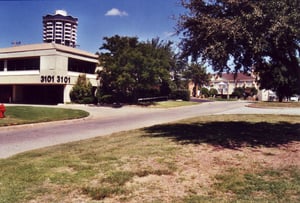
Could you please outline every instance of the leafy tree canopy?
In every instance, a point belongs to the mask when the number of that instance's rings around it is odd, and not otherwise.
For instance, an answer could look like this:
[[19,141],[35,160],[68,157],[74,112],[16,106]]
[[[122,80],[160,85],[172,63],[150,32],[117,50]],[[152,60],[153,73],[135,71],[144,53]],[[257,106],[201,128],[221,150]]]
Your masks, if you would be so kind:
[[191,63],[191,64],[187,66],[187,68],[183,73],[183,77],[187,79],[188,80],[192,81],[194,85],[192,94],[194,95],[192,96],[196,96],[196,93],[197,89],[201,89],[204,85],[208,85],[211,77],[209,73],[207,73],[206,68],[205,66],[197,63]]
[[[168,92],[168,88],[170,81],[170,72],[171,68],[174,64],[174,54],[172,51],[171,42],[166,42],[162,41],[157,38],[146,42],[139,42],[137,37],[123,37],[116,35],[112,37],[104,37],[105,41],[100,50],[104,51],[100,55],[100,61],[104,69],[99,73],[102,79],[101,90],[102,94],[107,95],[112,95],[115,101],[124,102],[135,102],[140,97],[158,96],[159,94]],[[159,91],[161,87],[163,90]]]
[[[300,86],[300,69],[298,60],[300,49],[299,43],[300,37],[300,4],[299,0],[207,0],[182,0],[182,5],[189,11],[180,16],[178,23],[178,32],[183,34],[181,45],[183,56],[191,56],[194,61],[203,60],[211,64],[215,71],[223,72],[233,70],[236,72],[240,71],[247,72],[254,68],[259,74],[263,72],[274,72],[275,68],[285,77],[291,78],[283,82],[276,76],[272,78],[274,80],[273,89],[278,90],[283,87],[283,94],[286,90],[283,86],[299,90]],[[263,81],[267,79],[264,76],[260,78],[261,82],[261,87],[265,89]]]

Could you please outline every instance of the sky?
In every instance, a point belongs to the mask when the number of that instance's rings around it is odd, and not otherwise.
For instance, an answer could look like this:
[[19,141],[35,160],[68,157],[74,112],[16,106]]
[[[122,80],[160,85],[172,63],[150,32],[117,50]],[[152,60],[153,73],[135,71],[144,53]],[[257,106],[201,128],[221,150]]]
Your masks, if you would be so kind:
[[97,52],[103,43],[103,37],[111,37],[117,34],[123,36],[137,37],[142,41],[150,40],[154,38],[158,37],[162,40],[170,40],[176,43],[180,42],[178,36],[174,36],[175,28],[177,21],[173,18],[183,13],[184,9],[180,5],[178,0],[36,0],[6,1],[0,0],[0,48],[12,46],[12,42],[19,41],[23,44],[34,44],[43,42],[42,37],[43,30],[42,21],[42,17],[48,14],[54,14],[56,10],[63,10],[67,11],[68,15],[78,18],[77,43],[80,49],[93,53]]

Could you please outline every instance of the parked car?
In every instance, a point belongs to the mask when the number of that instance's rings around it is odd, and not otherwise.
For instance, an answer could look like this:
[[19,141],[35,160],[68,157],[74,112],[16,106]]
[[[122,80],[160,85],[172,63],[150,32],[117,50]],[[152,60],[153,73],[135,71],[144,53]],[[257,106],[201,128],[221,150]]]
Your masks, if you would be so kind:
[[297,95],[293,95],[295,96],[290,97],[290,101],[300,102],[299,101],[299,96]]

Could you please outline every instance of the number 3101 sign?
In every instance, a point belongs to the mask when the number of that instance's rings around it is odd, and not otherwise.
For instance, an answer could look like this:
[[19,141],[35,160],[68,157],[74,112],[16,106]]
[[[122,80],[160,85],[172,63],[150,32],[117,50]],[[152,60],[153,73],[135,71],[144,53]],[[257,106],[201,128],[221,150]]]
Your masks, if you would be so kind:
[[41,83],[58,83],[69,84],[70,82],[70,76],[62,76],[56,75],[58,76],[50,75],[42,75],[40,78]]

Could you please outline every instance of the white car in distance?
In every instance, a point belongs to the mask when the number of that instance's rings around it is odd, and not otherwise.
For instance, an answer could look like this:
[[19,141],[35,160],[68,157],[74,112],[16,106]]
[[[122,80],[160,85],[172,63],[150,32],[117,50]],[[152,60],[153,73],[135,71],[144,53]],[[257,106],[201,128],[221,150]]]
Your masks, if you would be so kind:
[[300,102],[299,101],[299,96],[297,95],[293,95],[295,96],[290,97],[290,101]]

